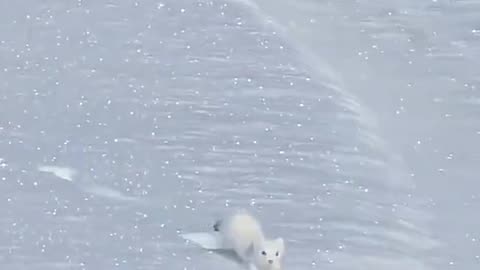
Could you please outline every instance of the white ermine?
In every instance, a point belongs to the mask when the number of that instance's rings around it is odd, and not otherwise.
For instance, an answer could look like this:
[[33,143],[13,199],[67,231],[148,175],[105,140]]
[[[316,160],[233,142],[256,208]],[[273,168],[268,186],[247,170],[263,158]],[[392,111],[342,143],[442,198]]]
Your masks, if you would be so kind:
[[255,266],[257,270],[282,270],[282,260],[285,250],[284,240],[282,238],[270,239],[265,238],[261,225],[253,216],[244,211],[239,211],[224,219],[217,221],[213,226],[215,231],[221,234],[224,248],[232,249],[244,263]]

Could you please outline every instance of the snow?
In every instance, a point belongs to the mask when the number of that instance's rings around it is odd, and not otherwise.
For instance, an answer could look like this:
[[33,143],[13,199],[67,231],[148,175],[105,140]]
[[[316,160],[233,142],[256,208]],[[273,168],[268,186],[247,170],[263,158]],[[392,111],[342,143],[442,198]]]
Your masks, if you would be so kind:
[[260,218],[268,234],[282,236],[286,241],[285,269],[477,269],[479,263],[478,172],[479,60],[478,19],[480,7],[476,1],[368,1],[256,0],[70,1],[49,0],[27,4],[11,1],[0,9],[0,199],[3,203],[0,224],[1,269],[241,269],[233,262],[186,243],[179,235],[185,232],[209,231],[215,219],[238,207],[247,208]]
[[50,173],[56,176],[56,177],[72,182],[76,172],[74,169],[66,167],[52,166],[39,166],[38,169],[41,172],[45,172]]
[[95,186],[89,186],[85,188],[85,191],[94,195],[98,197],[101,197],[106,198],[111,200],[126,201],[136,201],[137,199],[138,198],[132,196],[128,196],[124,194],[123,193],[105,186],[93,185]]

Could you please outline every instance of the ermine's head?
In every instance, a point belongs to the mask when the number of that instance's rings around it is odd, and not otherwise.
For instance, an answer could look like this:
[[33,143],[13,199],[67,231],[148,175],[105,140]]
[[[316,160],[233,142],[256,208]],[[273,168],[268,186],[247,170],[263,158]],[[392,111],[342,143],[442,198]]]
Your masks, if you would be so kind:
[[267,270],[280,270],[282,265],[282,260],[285,250],[284,240],[282,238],[278,238],[274,240],[265,240],[262,244],[255,248],[255,252],[254,257],[255,263],[258,269]]

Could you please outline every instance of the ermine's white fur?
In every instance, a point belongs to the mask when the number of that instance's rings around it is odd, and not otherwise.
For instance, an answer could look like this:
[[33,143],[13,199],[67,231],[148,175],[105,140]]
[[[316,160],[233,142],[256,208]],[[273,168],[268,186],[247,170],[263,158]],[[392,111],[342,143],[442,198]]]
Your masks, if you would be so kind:
[[253,264],[259,270],[278,270],[282,269],[282,260],[285,250],[284,242],[282,238],[270,239],[265,238],[261,225],[253,216],[244,211],[239,211],[230,216],[225,219],[218,221],[214,226],[215,230],[221,234],[224,248],[230,249],[234,250],[241,260],[248,264]]

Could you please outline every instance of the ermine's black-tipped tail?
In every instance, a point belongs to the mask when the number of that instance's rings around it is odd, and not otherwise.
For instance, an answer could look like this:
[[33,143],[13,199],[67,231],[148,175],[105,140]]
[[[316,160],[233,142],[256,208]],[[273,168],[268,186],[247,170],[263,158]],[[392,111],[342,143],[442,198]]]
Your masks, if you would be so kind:
[[219,232],[220,230],[220,229],[222,222],[223,221],[219,220],[218,221],[217,220],[213,226],[214,231]]

